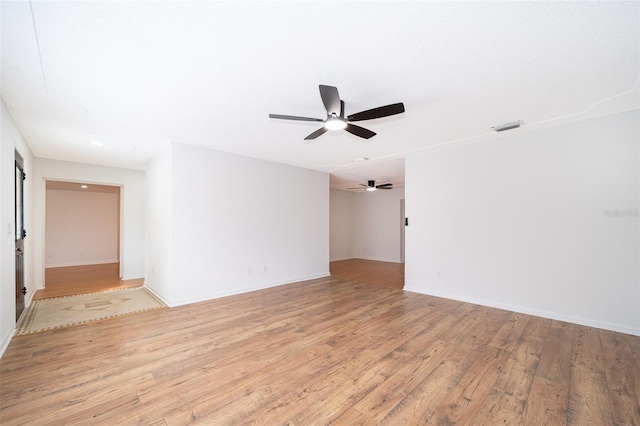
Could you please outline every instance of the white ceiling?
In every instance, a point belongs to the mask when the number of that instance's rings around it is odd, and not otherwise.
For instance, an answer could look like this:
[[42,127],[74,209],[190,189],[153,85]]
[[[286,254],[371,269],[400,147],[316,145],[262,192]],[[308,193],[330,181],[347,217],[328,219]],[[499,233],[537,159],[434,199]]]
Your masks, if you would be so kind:
[[[404,155],[427,147],[501,137],[490,126],[522,119],[526,126],[510,132],[522,132],[639,108],[640,40],[640,2],[278,2],[274,1],[148,2],[1,2],[2,45],[1,94],[36,156],[143,170],[148,159],[174,141],[330,172],[333,188],[354,187],[354,178],[386,175],[397,187],[404,184]],[[357,123],[379,134],[367,142],[344,131],[330,132],[309,143],[302,140],[320,124],[268,119],[269,113],[325,118],[325,111],[318,92],[319,83],[337,86],[348,114],[391,103],[405,102],[405,114]],[[100,148],[90,144],[95,140],[105,144]],[[366,156],[368,161],[352,162]]]

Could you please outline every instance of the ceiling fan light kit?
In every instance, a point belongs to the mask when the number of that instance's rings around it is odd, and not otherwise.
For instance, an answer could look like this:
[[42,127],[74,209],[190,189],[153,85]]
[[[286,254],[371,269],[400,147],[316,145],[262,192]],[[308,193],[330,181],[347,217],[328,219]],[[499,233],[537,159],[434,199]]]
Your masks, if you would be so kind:
[[405,111],[403,103],[397,103],[375,108],[350,115],[345,118],[344,113],[344,102],[340,99],[338,91],[336,87],[325,85],[319,85],[320,94],[327,113],[327,119],[323,119],[277,114],[269,114],[269,118],[289,120],[302,121],[324,122],[324,126],[307,136],[304,140],[312,140],[330,130],[345,130],[348,132],[364,139],[369,139],[377,134],[365,128],[350,123],[354,122],[386,117],[402,113]]
[[325,123],[325,127],[330,130],[341,130],[346,128],[347,124],[347,123],[339,118],[333,117],[332,118],[327,120]]

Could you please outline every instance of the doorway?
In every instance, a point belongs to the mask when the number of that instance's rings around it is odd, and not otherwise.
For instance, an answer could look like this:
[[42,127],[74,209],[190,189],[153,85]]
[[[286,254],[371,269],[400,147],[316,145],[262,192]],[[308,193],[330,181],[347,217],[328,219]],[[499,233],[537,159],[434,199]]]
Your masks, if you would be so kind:
[[104,286],[111,288],[118,287],[121,275],[120,260],[121,228],[120,224],[121,208],[120,186],[77,182],[46,180],[45,213],[45,289],[37,292],[35,299],[99,291]]
[[404,288],[405,232],[404,187],[386,191],[352,193],[336,189],[330,189],[330,259],[329,268],[331,276],[400,289]]

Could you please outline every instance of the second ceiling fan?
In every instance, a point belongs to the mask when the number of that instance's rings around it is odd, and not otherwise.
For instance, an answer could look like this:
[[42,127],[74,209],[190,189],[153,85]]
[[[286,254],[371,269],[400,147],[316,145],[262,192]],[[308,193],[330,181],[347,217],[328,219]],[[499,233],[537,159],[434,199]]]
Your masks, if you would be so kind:
[[324,126],[307,136],[304,140],[312,140],[330,130],[345,130],[350,133],[365,139],[368,139],[376,135],[376,133],[364,128],[350,123],[354,122],[379,118],[390,116],[402,113],[405,111],[403,103],[397,103],[379,107],[356,113],[345,117],[344,102],[340,98],[336,87],[324,85],[320,85],[319,88],[321,97],[327,112],[327,118],[324,119],[275,114],[269,114],[270,118],[300,121],[324,122]]
[[374,191],[378,189],[393,189],[393,183],[376,184],[376,181],[373,179],[369,179],[368,181],[367,179],[367,184],[359,183],[360,187],[351,187],[346,189],[352,190],[356,190]]

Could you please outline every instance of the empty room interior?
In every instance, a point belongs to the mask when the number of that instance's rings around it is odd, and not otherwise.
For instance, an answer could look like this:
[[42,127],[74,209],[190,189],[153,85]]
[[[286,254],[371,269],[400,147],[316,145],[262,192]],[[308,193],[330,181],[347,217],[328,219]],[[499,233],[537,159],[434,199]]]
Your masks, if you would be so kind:
[[640,425],[640,2],[272,1],[54,2],[1,1],[0,150],[0,424],[78,424],[227,424]]

